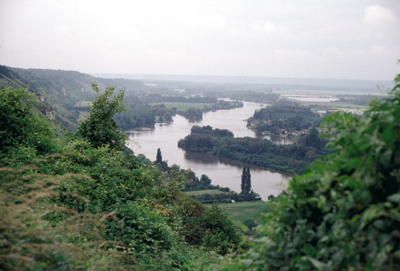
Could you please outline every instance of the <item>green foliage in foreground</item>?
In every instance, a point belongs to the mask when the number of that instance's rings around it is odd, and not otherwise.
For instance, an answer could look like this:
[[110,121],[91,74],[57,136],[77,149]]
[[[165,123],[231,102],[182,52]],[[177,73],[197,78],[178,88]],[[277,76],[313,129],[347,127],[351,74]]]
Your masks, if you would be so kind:
[[396,85],[387,99],[372,103],[370,108],[363,117],[354,116],[340,112],[335,113],[324,119],[331,127],[335,127],[339,133],[335,134],[331,147],[336,152],[312,164],[302,176],[295,175],[289,184],[288,190],[267,204],[266,213],[263,217],[263,224],[258,231],[266,236],[255,240],[252,248],[233,269],[248,270],[400,270],[400,264],[400,109],[400,75],[395,79]]
[[[0,120],[1,134],[7,143],[0,153],[0,269],[13,270],[128,270],[140,268],[144,270],[210,270],[220,255],[234,255],[238,251],[239,233],[232,220],[216,204],[210,209],[180,192],[186,177],[177,166],[168,173],[160,172],[157,166],[141,164],[136,156],[120,151],[122,143],[112,126],[108,132],[111,117],[120,104],[118,99],[114,104],[106,98],[108,94],[98,96],[98,103],[94,102],[92,111],[86,128],[97,127],[101,132],[99,137],[81,133],[56,142],[53,137],[49,123],[44,119],[39,118],[32,113],[29,97],[23,90],[1,89],[1,106],[6,112]],[[14,141],[10,140],[9,133],[13,134]]]
[[49,124],[46,119],[34,116],[31,112],[31,106],[33,102],[38,102],[34,94],[29,94],[22,89],[12,90],[8,88],[0,88],[0,155],[6,152],[12,148],[22,144],[28,145],[35,149],[38,153],[45,153],[52,150],[54,147],[54,134],[50,128]]

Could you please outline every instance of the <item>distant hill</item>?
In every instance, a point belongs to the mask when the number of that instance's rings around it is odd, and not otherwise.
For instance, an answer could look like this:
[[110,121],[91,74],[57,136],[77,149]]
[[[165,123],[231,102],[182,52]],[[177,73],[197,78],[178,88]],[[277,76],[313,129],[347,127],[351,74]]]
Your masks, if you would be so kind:
[[112,86],[118,88],[125,87],[127,93],[142,90],[145,86],[143,82],[136,80],[102,78],[98,78],[75,71],[12,68],[0,65],[0,86],[4,87],[23,88],[27,88],[29,92],[34,93],[38,96],[40,103],[35,106],[38,111],[45,115],[47,114],[54,119],[55,124],[59,124],[69,132],[75,131],[79,123],[77,121],[80,109],[86,111],[86,108],[80,108],[76,106],[79,102],[92,100],[94,93],[91,87],[91,82],[96,81],[101,89],[105,89],[106,86]]
[[[322,79],[300,78],[281,78],[261,77],[239,76],[230,76],[186,75],[168,75],[146,74],[91,74],[95,76],[107,78],[120,78],[140,80],[147,82],[164,81],[187,82],[196,82],[202,84],[235,84],[241,88],[244,88],[246,84],[250,89],[252,85],[264,85],[263,88],[299,89],[320,90],[348,90],[359,91],[378,92],[377,86],[383,86],[387,88],[393,88],[394,86],[393,81],[371,80],[359,80],[337,79]],[[257,86],[258,89],[261,86]]]

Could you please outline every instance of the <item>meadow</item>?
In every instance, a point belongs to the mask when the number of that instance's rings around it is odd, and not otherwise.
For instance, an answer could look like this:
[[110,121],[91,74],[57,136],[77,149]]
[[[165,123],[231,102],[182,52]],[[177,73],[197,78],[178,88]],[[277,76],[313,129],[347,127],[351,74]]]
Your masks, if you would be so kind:
[[302,105],[309,106],[314,112],[319,111],[327,110],[331,111],[335,111],[353,109],[364,109],[368,108],[368,106],[358,105],[353,104],[350,102],[311,102],[295,101],[298,102]]
[[220,204],[220,207],[225,210],[234,221],[238,224],[242,224],[245,220],[250,219],[256,220],[254,221],[259,224],[261,220],[260,216],[258,216],[264,209],[264,202],[260,201],[252,201],[250,202],[241,202],[230,204]]

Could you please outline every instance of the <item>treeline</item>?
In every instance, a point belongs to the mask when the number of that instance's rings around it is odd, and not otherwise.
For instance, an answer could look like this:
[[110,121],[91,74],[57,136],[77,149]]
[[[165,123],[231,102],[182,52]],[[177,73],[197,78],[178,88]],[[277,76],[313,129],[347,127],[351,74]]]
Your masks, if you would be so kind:
[[211,106],[211,108],[206,106],[204,107],[203,112],[205,112],[219,110],[231,109],[243,107],[243,103],[238,101],[232,101],[218,100],[216,103]]
[[206,105],[201,109],[199,108],[194,108],[192,107],[185,111],[181,111],[181,110],[177,111],[177,114],[181,115],[188,119],[190,122],[194,122],[199,121],[202,119],[204,111],[205,112],[220,110],[225,110],[243,107],[243,103],[241,102],[227,101],[221,100],[217,100],[217,102],[210,107]]
[[211,91],[207,91],[203,94],[206,96],[212,96],[220,98],[228,98],[232,100],[243,101],[262,103],[272,103],[278,101],[280,95],[275,93],[272,93],[272,90],[263,91],[243,90],[225,90],[221,91],[215,90],[209,90]]
[[[176,96],[169,96],[157,94],[138,93],[134,95],[132,94],[125,98],[126,107],[126,111],[118,114],[114,117],[120,128],[124,130],[141,127],[151,127],[158,122],[168,122],[172,121],[172,117],[178,114],[183,116],[192,122],[199,121],[202,119],[204,112],[226,109],[231,109],[243,106],[243,103],[220,100],[214,97],[204,97],[196,96],[192,97]],[[205,106],[202,108],[197,108],[191,107],[186,110],[178,109],[174,107],[167,109],[162,102],[175,102],[191,104],[192,103],[213,103],[212,106]],[[149,105],[149,103],[157,103],[161,101],[161,104]]]
[[248,163],[271,168],[277,170],[293,173],[302,173],[309,163],[314,160],[320,155],[326,155],[328,152],[324,150],[324,144],[327,141],[318,141],[318,130],[305,137],[308,145],[304,144],[292,145],[277,145],[266,139],[254,138],[247,137],[241,138],[234,138],[232,133],[227,130],[213,129],[209,126],[203,127],[193,126],[190,134],[178,142],[178,147],[188,151],[203,152],[222,157],[239,160]]
[[150,93],[142,97],[143,102],[148,103],[170,102],[194,103],[211,103],[216,104],[218,101],[216,97],[214,96],[207,96],[203,97],[199,96],[192,96],[192,97],[164,95],[154,93]]
[[172,121],[172,116],[176,115],[176,108],[167,109],[163,104],[151,106],[147,104],[139,103],[134,104],[128,104],[126,111],[116,114],[114,118],[120,128],[124,130],[136,128],[141,127],[153,127],[156,122],[168,122]]
[[211,194],[206,192],[200,195],[189,195],[189,197],[195,200],[197,200],[205,204],[220,203],[225,203],[240,202],[247,201],[245,202],[252,201],[260,201],[261,199],[258,194],[252,191],[248,194],[240,193],[232,192],[234,191],[228,192],[224,191],[224,189],[219,189],[219,191],[223,191],[220,193],[215,193]]
[[294,130],[308,129],[312,127],[319,127],[322,122],[322,119],[319,114],[311,111],[310,107],[300,105],[297,103],[286,100],[280,100],[272,105],[256,111],[252,117],[248,119],[248,125],[252,127],[255,131],[260,132],[268,131],[274,134],[278,134],[280,129],[286,129],[289,133]]
[[203,112],[201,109],[197,108],[190,107],[188,110],[184,111],[177,111],[177,115],[178,114],[184,117],[190,121],[191,122],[196,122],[201,120],[203,116]]

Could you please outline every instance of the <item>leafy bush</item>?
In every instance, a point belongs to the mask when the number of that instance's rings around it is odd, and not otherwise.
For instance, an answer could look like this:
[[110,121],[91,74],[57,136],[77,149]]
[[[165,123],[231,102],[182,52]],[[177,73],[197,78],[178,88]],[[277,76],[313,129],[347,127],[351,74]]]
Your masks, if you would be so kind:
[[92,88],[98,94],[92,101],[92,105],[88,107],[89,117],[84,121],[81,124],[78,128],[77,134],[88,139],[91,144],[95,147],[99,147],[108,143],[112,149],[123,150],[127,139],[125,134],[117,129],[117,125],[113,119],[114,115],[125,110],[123,102],[124,93],[124,89],[120,90],[118,94],[113,97],[115,88],[111,87],[107,87],[104,94],[100,94],[100,89],[96,83],[92,83]]
[[221,209],[218,204],[213,204],[211,208],[208,209],[203,217],[203,225],[206,229],[204,240],[204,246],[214,248],[219,253],[223,255],[233,251],[238,248],[238,245],[240,240],[238,231],[232,220],[228,219],[228,214]]
[[336,131],[331,147],[336,152],[312,164],[302,176],[295,175],[289,184],[289,189],[267,204],[267,208],[260,231],[266,236],[257,240],[242,262],[235,267],[244,270],[400,270],[400,142],[400,74],[395,79],[396,85],[387,99],[373,102],[369,110],[361,117],[337,111],[324,119],[330,126],[331,132]]
[[24,89],[13,89],[0,87],[0,156],[13,148],[17,148],[21,145],[32,148],[36,151],[41,154],[51,151],[54,147],[54,134],[49,124],[45,118],[35,116],[32,110],[32,103],[37,101],[36,97],[32,94],[27,93]]

